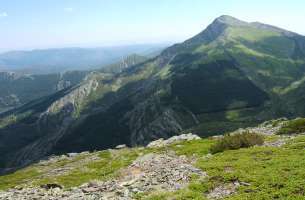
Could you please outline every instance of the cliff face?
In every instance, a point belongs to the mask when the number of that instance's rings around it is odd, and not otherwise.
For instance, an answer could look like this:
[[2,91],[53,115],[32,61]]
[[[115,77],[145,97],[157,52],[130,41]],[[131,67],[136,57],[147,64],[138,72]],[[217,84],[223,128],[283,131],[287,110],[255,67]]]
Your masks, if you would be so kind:
[[85,77],[88,72],[71,71],[61,74],[34,75],[27,75],[19,73],[9,72],[0,72],[0,112],[3,112],[12,108],[18,107],[29,102],[42,97],[47,96],[69,87],[74,86],[79,83]]
[[[97,89],[98,83],[95,78],[91,78],[83,81],[78,87],[71,88],[59,95],[60,97],[49,105],[42,109],[43,112],[33,112],[24,122],[6,127],[0,135],[5,139],[4,142],[8,140],[13,141],[16,136],[20,137],[20,134],[28,134],[27,138],[31,142],[15,144],[20,147],[11,151],[7,156],[9,159],[8,166],[24,166],[34,161],[43,157],[49,153],[57,142],[66,132],[68,127],[77,120],[77,112],[84,103],[89,95]],[[11,136],[3,135],[7,132],[12,132]]]

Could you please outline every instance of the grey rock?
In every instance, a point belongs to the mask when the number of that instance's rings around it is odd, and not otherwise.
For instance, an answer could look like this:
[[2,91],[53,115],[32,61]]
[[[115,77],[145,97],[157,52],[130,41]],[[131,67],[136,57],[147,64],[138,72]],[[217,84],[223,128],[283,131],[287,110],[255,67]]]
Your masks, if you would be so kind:
[[201,139],[200,137],[191,133],[187,134],[184,134],[176,136],[174,136],[166,140],[165,140],[162,138],[158,140],[152,142],[147,145],[147,147],[151,148],[160,147],[166,146],[171,144],[184,141],[188,141]]
[[[133,163],[126,168],[121,170],[120,174],[123,174],[119,177],[105,182],[99,181],[92,181],[79,187],[72,188],[69,190],[63,190],[61,186],[54,184],[48,184],[39,188],[35,188],[27,187],[0,192],[0,199],[29,200],[37,199],[47,200],[58,199],[71,200],[75,199],[86,200],[104,199],[111,200],[132,200],[134,194],[145,192],[160,191],[174,191],[184,188],[189,183],[191,176],[195,174],[203,178],[207,177],[207,174],[191,165],[191,161],[185,156],[177,156],[170,152],[166,154],[155,154],[153,153],[144,155],[135,160]],[[180,137],[185,139],[189,137],[184,136]]]
[[67,153],[67,156],[72,158],[77,156],[78,155],[80,154],[78,153]]
[[214,188],[211,192],[207,194],[208,199],[222,199],[235,193],[236,193],[237,188],[240,187],[241,184],[237,181],[234,182],[218,186]]
[[123,145],[118,145],[114,148],[117,149],[123,149],[127,147],[125,144],[121,144]]

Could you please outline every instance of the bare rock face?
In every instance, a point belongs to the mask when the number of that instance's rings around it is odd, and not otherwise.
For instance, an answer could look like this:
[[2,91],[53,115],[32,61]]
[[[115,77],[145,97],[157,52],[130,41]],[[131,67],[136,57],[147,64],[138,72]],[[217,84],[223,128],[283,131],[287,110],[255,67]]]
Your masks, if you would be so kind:
[[56,101],[50,106],[46,112],[47,113],[55,113],[61,111],[61,110],[69,105],[72,105],[74,109],[74,110],[69,111],[72,112],[85,101],[85,98],[88,97],[89,94],[97,89],[98,85],[98,81],[94,79],[89,79],[91,80],[88,80],[70,93],[65,96],[62,98]]
[[57,142],[66,132],[67,128],[76,120],[74,117],[75,112],[79,109],[89,95],[97,89],[98,85],[97,80],[93,79],[89,79],[84,82],[69,93],[53,103],[48,108],[45,112],[41,113],[35,125],[36,125],[39,132],[45,134],[37,140],[31,143],[17,151],[14,156],[10,156],[13,158],[8,164],[8,166],[25,166],[47,155],[52,148]]
[[56,87],[56,91],[59,91],[69,87],[72,85],[70,81],[61,80],[57,83]]
[[[198,120],[197,119],[192,112],[185,108],[166,107],[162,105],[160,98],[154,97],[137,105],[134,109],[130,111],[125,114],[124,119],[127,119],[131,133],[130,140],[132,146],[141,145],[146,145],[147,143],[159,138],[167,138],[173,135],[177,135],[186,128],[197,124]],[[184,120],[187,118],[189,120]]]

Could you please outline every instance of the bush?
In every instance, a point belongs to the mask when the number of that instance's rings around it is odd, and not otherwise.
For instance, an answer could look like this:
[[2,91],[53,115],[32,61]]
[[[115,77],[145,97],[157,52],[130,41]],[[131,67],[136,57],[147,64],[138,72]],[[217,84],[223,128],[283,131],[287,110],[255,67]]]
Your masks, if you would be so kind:
[[210,152],[214,154],[215,153],[224,152],[222,151],[229,150],[234,150],[242,148],[246,148],[251,147],[257,145],[261,145],[264,143],[264,139],[262,135],[259,134],[246,131],[246,132],[238,134],[230,135],[226,135],[222,138],[218,140],[216,144],[215,144],[210,148]]
[[300,118],[298,119],[292,120],[288,122],[285,123],[280,129],[277,133],[278,134],[295,134],[304,133],[305,131],[305,118]]

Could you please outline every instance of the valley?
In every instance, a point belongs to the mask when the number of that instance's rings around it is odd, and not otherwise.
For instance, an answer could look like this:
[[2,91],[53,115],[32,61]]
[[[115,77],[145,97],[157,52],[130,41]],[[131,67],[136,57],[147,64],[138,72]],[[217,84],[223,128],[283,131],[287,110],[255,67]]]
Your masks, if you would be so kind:
[[[285,102],[290,101],[286,94],[293,95],[295,91],[302,87],[302,81],[297,86],[294,81],[302,79],[305,71],[301,55],[305,55],[301,35],[267,25],[256,23],[247,23],[229,16],[220,16],[207,29],[183,43],[172,46],[165,50],[158,56],[129,67],[117,73],[90,72],[79,84],[61,91],[48,97],[32,102],[3,114],[1,121],[3,125],[0,131],[0,152],[6,156],[1,158],[4,168],[11,169],[29,164],[47,155],[71,152],[91,151],[109,148],[123,143],[131,146],[144,145],[151,141],[162,137],[167,138],[185,131],[190,131],[194,132],[202,137],[220,134],[239,128],[257,124],[267,120],[282,117],[294,117],[303,116],[302,111],[292,103],[286,105]],[[7,145],[14,139],[14,145]],[[288,92],[284,93],[285,87]]]
[[[304,195],[304,161],[302,157],[304,148],[305,84],[305,36],[280,28],[258,22],[246,22],[227,15],[222,15],[214,20],[206,29],[188,40],[171,46],[162,50],[150,51],[146,54],[135,52],[113,62],[92,69],[67,71],[59,73],[33,74],[20,74],[16,72],[0,72],[0,175],[0,199],[30,199],[34,196],[43,199],[233,199],[302,199]],[[120,49],[124,54],[126,49]]]

